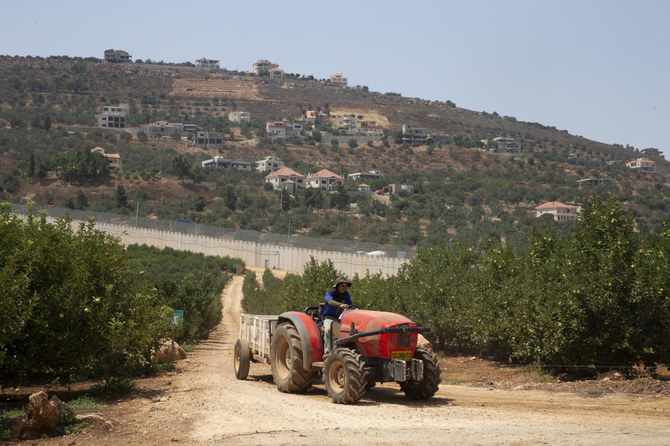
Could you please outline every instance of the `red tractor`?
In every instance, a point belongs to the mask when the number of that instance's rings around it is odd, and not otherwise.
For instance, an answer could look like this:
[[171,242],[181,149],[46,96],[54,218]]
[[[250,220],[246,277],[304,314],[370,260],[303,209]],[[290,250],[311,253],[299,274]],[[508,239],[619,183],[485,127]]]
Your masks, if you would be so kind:
[[393,313],[353,309],[344,311],[332,327],[333,349],[323,362],[323,304],[309,307],[303,312],[287,312],[277,316],[251,316],[243,314],[239,338],[235,347],[234,362],[236,376],[240,379],[246,379],[251,361],[270,363],[274,380],[280,391],[294,393],[303,392],[310,388],[315,377],[321,372],[328,395],[337,403],[351,403],[356,401],[369,389],[377,383],[396,381],[409,399],[426,399],[434,396],[440,382],[440,369],[436,355],[429,349],[417,346],[418,333],[430,331],[429,327],[419,327],[407,317]]

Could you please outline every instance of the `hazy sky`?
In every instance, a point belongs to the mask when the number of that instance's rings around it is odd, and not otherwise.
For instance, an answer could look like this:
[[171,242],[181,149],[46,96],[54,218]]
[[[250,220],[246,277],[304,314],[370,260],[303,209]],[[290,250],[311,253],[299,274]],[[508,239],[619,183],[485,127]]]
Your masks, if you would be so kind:
[[630,144],[638,148],[658,147],[670,158],[670,1],[661,0],[459,1],[360,1],[356,2],[314,1],[151,1],[13,1],[5,0],[0,3],[0,54],[41,56],[58,55],[102,57],[106,48],[127,50],[134,58],[176,62],[193,61],[201,57],[219,59],[224,68],[246,70],[259,58],[269,59],[290,73],[311,74],[320,79],[341,71],[352,85],[366,85],[373,91],[395,91],[411,97],[453,101],[460,107],[512,116],[525,121],[537,122],[605,143]]

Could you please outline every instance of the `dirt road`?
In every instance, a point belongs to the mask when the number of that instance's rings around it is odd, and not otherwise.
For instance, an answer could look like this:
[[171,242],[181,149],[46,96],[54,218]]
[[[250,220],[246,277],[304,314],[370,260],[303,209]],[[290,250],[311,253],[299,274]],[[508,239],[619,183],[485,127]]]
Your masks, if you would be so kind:
[[287,445],[374,444],[475,444],[482,445],[511,444],[515,445],[560,444],[624,445],[670,444],[670,399],[666,397],[636,396],[618,394],[596,397],[584,397],[573,394],[527,390],[503,390],[454,385],[442,385],[436,397],[426,402],[407,401],[396,385],[388,384],[374,388],[357,404],[346,406],[333,404],[320,383],[307,395],[282,394],[276,389],[268,366],[252,364],[249,379],[245,381],[235,380],[232,367],[232,348],[237,335],[243,277],[235,277],[223,292],[224,312],[222,324],[188,359],[179,363],[176,372],[140,382],[140,396],[121,402],[106,411],[114,426],[111,434],[99,431],[40,441],[51,444],[158,444],[175,443],[211,445],[228,444],[243,445],[260,444]]

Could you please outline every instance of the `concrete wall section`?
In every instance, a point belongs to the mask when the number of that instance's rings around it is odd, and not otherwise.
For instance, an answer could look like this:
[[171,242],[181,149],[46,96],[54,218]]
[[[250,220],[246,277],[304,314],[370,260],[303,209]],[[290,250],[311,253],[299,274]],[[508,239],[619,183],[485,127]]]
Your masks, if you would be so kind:
[[385,276],[394,275],[407,260],[383,255],[377,256],[310,249],[288,246],[197,235],[97,222],[97,228],[121,239],[123,245],[135,244],[153,246],[159,248],[169,247],[175,249],[211,255],[235,257],[244,261],[246,265],[261,268],[273,268],[295,272],[302,272],[305,265],[312,257],[318,261],[332,260],[335,268],[349,276],[380,273]]

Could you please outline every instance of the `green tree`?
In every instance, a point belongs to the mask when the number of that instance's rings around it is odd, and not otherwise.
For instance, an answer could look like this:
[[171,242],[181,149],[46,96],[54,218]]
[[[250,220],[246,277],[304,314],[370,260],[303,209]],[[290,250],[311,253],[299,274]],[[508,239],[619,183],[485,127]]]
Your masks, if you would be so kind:
[[191,168],[191,164],[187,161],[183,155],[177,155],[171,159],[171,173],[177,177],[181,181],[189,175]]
[[114,199],[116,207],[119,208],[127,208],[128,206],[128,200],[126,194],[125,189],[122,185],[118,185],[115,191]]

